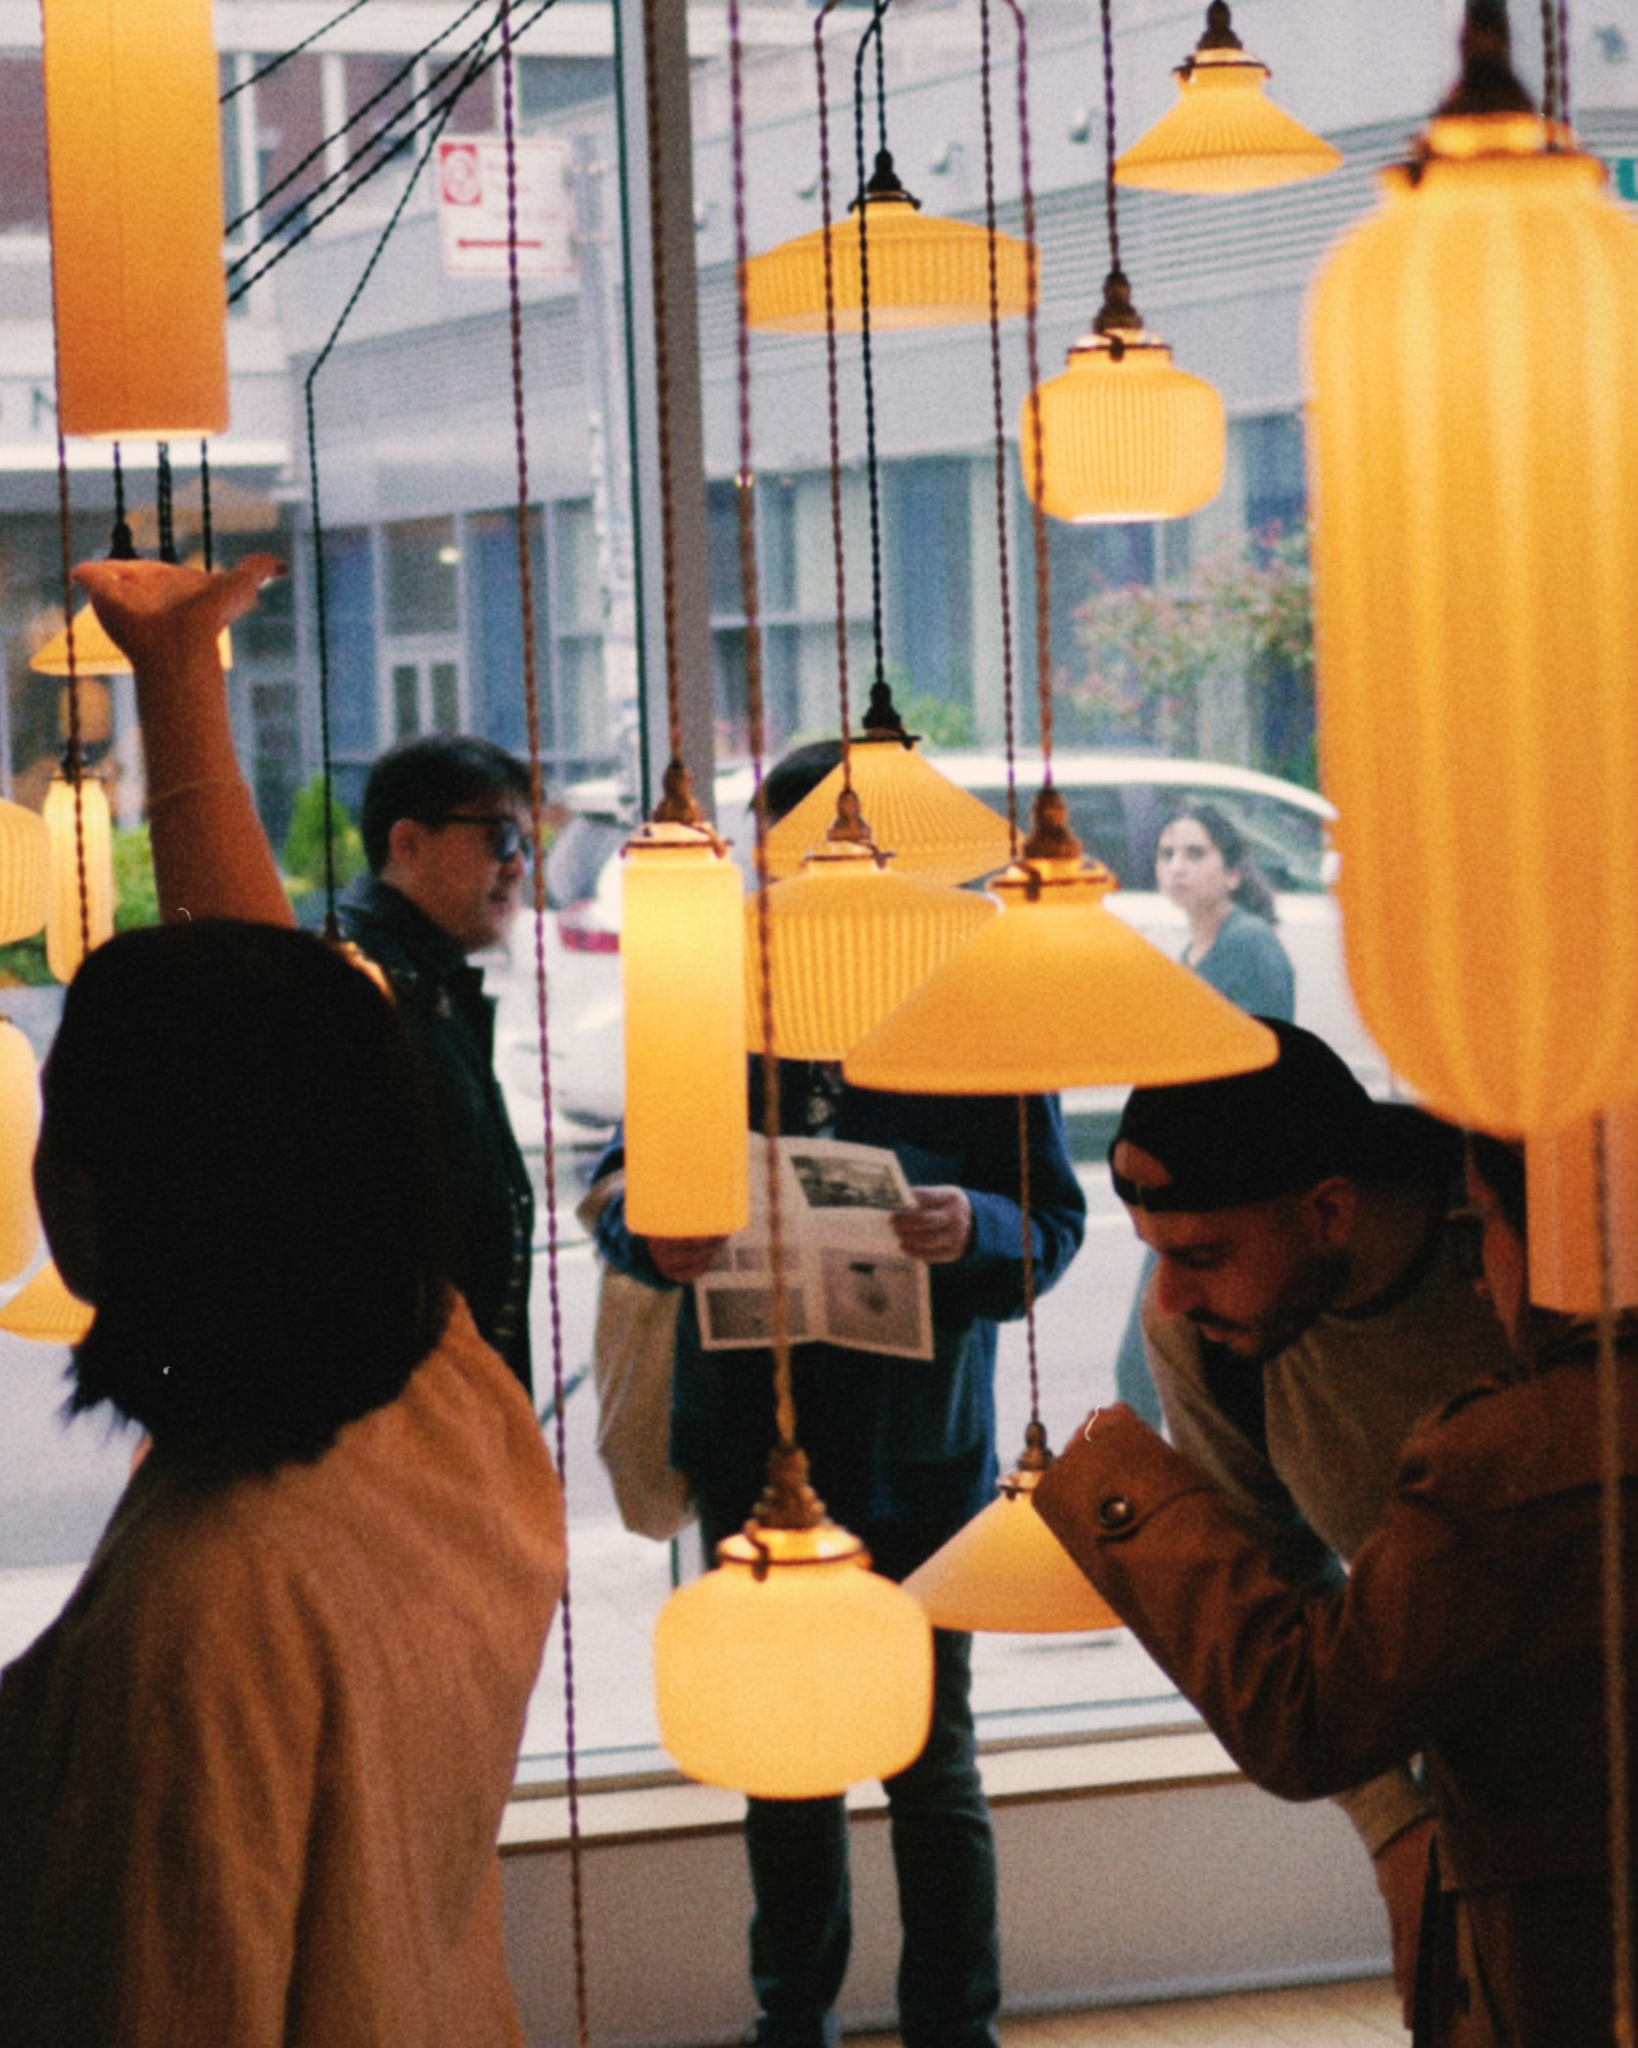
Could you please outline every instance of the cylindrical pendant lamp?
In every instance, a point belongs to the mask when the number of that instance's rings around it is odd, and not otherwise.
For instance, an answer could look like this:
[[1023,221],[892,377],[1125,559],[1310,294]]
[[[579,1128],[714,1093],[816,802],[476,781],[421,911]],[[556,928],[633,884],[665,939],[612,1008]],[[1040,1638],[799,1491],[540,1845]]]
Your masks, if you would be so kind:
[[26,1266],[38,1247],[40,1229],[32,1182],[32,1162],[40,1118],[40,1096],[35,1062],[30,1042],[16,1026],[0,1014],[0,1280],[11,1280]]
[[41,814],[10,801],[0,800],[0,944],[9,944],[37,933],[45,925],[49,901],[49,835]]
[[53,1261],[47,1261],[0,1310],[0,1329],[31,1340],[54,1344],[78,1343],[89,1330],[94,1319],[94,1309],[69,1291]]
[[636,1234],[671,1238],[725,1235],[743,1227],[749,1215],[748,1104],[745,1027],[742,888],[739,874],[723,846],[707,828],[659,821],[644,827],[625,849],[621,949],[624,990],[626,1085],[626,1219]]
[[1529,1300],[1545,1307],[1580,1315],[1597,1313],[1603,1305],[1604,1258],[1608,1255],[1611,1304],[1623,1308],[1638,1306],[1638,1103],[1628,1102],[1602,1115],[1602,1139],[1593,1120],[1526,1139],[1527,1204],[1528,1208]]
[[[851,780],[876,843],[892,852],[892,872],[932,883],[956,885],[996,871],[1008,861],[1013,847],[1007,821],[979,799],[956,786],[905,739],[873,739],[866,736],[854,738],[850,751]],[[795,874],[832,821],[843,785],[840,765],[767,832],[769,871],[776,880]]]
[[[77,785],[63,774],[52,778],[42,811],[50,843],[50,896],[46,928],[47,963],[52,976],[63,984],[71,980],[85,954],[111,936],[113,928],[112,828],[106,788],[99,779],[86,773]],[[82,919],[82,870],[85,914]]]
[[221,432],[229,416],[217,66],[209,0],[43,0],[44,62],[51,214],[59,424],[66,434],[166,440]]
[[1638,385],[1631,354],[1638,323],[1638,226],[1605,196],[1600,164],[1567,148],[1530,112],[1501,110],[1436,118],[1415,166],[1389,175],[1387,204],[1340,245],[1311,290],[1306,322],[1317,664],[1323,785],[1339,810],[1340,891],[1349,974],[1362,1016],[1394,1067],[1441,1113],[1505,1134],[1536,1134],[1632,1097],[1638,1025],[1638,521]]
[[920,1602],[933,1626],[962,1631],[1040,1633],[1092,1631],[1123,1626],[1119,1618],[1085,1577],[1033,1506],[1039,1470],[1015,1470],[1000,1484],[996,1499],[905,1580],[905,1590]]

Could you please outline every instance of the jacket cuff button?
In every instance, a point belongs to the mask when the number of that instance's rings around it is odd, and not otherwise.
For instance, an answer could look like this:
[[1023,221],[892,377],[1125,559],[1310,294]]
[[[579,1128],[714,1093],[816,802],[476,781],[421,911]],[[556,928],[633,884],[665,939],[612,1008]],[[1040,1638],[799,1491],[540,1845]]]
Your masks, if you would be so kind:
[[1100,1524],[1105,1530],[1114,1531],[1126,1528],[1134,1518],[1134,1509],[1130,1499],[1121,1494],[1105,1498],[1098,1506],[1097,1517]]

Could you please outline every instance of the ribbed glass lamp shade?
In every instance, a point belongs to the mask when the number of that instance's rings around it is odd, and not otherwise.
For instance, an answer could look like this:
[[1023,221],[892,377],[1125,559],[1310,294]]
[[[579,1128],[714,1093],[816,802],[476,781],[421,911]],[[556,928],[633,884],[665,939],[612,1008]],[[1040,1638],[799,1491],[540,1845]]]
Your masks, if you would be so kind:
[[744,1227],[749,1215],[742,885],[733,861],[706,833],[686,825],[649,825],[628,845],[624,859],[621,952],[624,989],[626,1088],[626,1220],[640,1235],[677,1238],[725,1235]]
[[[989,238],[985,227],[959,220],[923,215],[909,198],[873,198],[869,203],[867,258],[871,331],[986,322],[990,316]],[[753,328],[785,334],[823,333],[826,329],[824,228],[794,238],[746,262],[745,275],[749,323]],[[830,226],[835,326],[842,333],[862,328],[859,215],[855,212]],[[1000,233],[996,238],[996,276],[999,317],[1020,317],[1028,307],[1030,245]]]
[[960,1631],[1045,1633],[1087,1631],[1122,1626],[1120,1619],[1082,1573],[1036,1511],[1032,1496],[1040,1473],[1019,1470],[1001,1483],[996,1499],[905,1580],[905,1590],[920,1602],[933,1626]]
[[1305,314],[1317,661],[1323,786],[1339,809],[1340,893],[1349,976],[1363,1018],[1391,1064],[1437,1111],[1494,1131],[1535,1134],[1632,1097],[1638,1026],[1638,488],[1638,382],[1631,365],[1638,320],[1638,225],[1605,196],[1599,163],[1572,151],[1546,151],[1547,129],[1532,115],[1492,114],[1435,119],[1419,174],[1389,173],[1386,205],[1342,241],[1313,285]]
[[812,1529],[759,1531],[766,1559],[743,1534],[720,1545],[718,1567],[672,1595],[657,1622],[653,1658],[661,1741],[683,1771],[697,1780],[767,1798],[812,1798],[838,1794],[854,1783],[889,1776],[911,1764],[926,1743],[932,1703],[932,1640],[926,1614],[901,1588],[871,1572],[858,1540],[831,1524]]
[[0,1280],[12,1279],[27,1266],[39,1244],[40,1229],[32,1182],[32,1161],[40,1119],[40,1100],[35,1061],[29,1041],[15,1025],[0,1015]]
[[[132,661],[110,638],[91,606],[87,604],[74,614],[74,655],[73,672],[82,677],[117,675],[131,672]],[[36,673],[56,677],[69,677],[68,634],[66,626],[44,644],[29,660],[29,668]]]
[[221,432],[229,418],[218,82],[209,0],[43,0],[43,46],[51,215],[59,425],[68,434],[165,440]]
[[0,1329],[32,1340],[59,1345],[77,1343],[87,1334],[94,1319],[94,1309],[69,1291],[52,1261],[46,1262],[0,1310]]
[[[829,847],[815,854],[800,873],[769,891],[768,934],[774,1049],[782,1059],[839,1060],[998,913],[996,904],[983,894],[945,887],[880,866],[874,854],[863,847]],[[752,897],[745,906],[746,1032],[752,1051],[764,1051],[758,902]]]
[[[1040,429],[1037,437],[1034,403],[1026,397],[1020,416],[1021,463],[1026,492],[1050,516],[1074,523],[1125,522],[1185,516],[1209,502],[1222,487],[1226,455],[1226,427],[1222,401],[1213,386],[1173,367],[1170,347],[1147,333],[1135,338],[1088,334],[1069,351],[1065,373],[1039,386]],[[1037,440],[1044,451],[1037,495]]]
[[[1006,820],[967,791],[961,790],[912,747],[897,740],[855,740],[850,747],[851,780],[877,846],[891,850],[893,873],[954,886],[995,871],[1009,860],[1013,848]],[[830,826],[843,785],[840,765],[767,832],[769,872],[778,880],[794,874]]]
[[1208,1078],[1268,1066],[1277,1052],[1273,1034],[1126,926],[1102,905],[1113,881],[1107,870],[1065,859],[1012,868],[992,886],[1003,899],[1003,913],[970,938],[953,959],[845,1056],[844,1073],[856,1085],[898,1092],[990,1095],[1049,1092],[1065,1087],[1108,1084],[1155,1085]]
[[1596,1313],[1603,1304],[1603,1256],[1608,1251],[1612,1305],[1623,1308],[1638,1306],[1638,1102],[1627,1102],[1603,1115],[1603,1167],[1600,1173],[1595,1125],[1592,1120],[1526,1140],[1529,1300],[1545,1307],[1581,1315]]
[[49,835],[41,814],[9,801],[0,800],[0,944],[9,944],[37,933],[46,922],[49,897]]
[[45,928],[48,969],[63,984],[71,980],[87,950],[81,915],[81,835],[89,948],[94,949],[113,933],[113,886],[111,818],[105,786],[94,776],[86,775],[81,778],[81,828],[77,830],[74,784],[61,775],[51,779],[42,811],[49,838],[49,902]]
[[1305,128],[1266,97],[1267,68],[1241,50],[1223,49],[1198,51],[1179,74],[1179,98],[1175,105],[1116,161],[1116,182],[1127,185],[1182,193],[1227,194],[1271,187],[1322,175],[1342,165],[1341,153]]

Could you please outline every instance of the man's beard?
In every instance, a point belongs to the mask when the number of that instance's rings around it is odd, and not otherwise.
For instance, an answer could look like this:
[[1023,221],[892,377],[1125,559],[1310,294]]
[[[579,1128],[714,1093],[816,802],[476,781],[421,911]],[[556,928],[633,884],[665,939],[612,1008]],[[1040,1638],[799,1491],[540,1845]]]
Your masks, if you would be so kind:
[[[1268,1315],[1254,1322],[1228,1325],[1218,1322],[1216,1328],[1228,1335],[1208,1335],[1210,1340],[1223,1345],[1237,1359],[1249,1365],[1266,1363],[1301,1337],[1344,1289],[1350,1269],[1347,1252],[1336,1250],[1309,1254],[1293,1270],[1279,1303]],[[1214,1318],[1189,1310],[1188,1319],[1199,1324],[1212,1325]]]

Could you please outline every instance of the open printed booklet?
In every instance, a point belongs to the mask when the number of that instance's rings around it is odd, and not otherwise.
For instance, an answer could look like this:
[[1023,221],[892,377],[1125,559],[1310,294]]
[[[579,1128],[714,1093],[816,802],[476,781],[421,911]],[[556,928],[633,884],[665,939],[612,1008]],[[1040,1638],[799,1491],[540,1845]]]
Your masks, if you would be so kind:
[[[933,1348],[928,1267],[902,1252],[892,1228],[891,1215],[917,1206],[896,1155],[889,1149],[832,1140],[789,1137],[778,1140],[780,1213],[790,1342],[817,1341],[904,1357],[931,1359]],[[769,1345],[772,1335],[772,1265],[764,1141],[752,1139],[751,1214],[747,1226],[726,1241],[714,1266],[695,1283],[702,1343],[707,1350]]]

